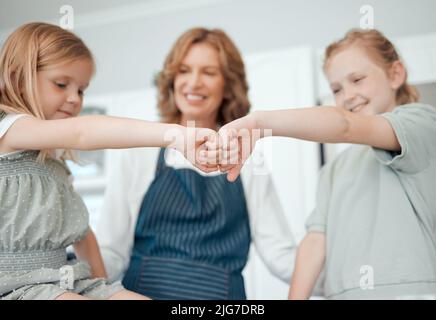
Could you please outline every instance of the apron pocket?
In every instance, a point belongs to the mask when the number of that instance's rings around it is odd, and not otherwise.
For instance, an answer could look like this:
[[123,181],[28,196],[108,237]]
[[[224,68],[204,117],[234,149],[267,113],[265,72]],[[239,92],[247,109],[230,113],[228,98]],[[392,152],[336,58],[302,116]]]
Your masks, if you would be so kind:
[[225,300],[229,299],[229,274],[227,270],[218,267],[200,263],[178,259],[159,257],[143,257],[140,269],[139,274],[136,278],[135,291],[142,293],[154,299],[201,300]]

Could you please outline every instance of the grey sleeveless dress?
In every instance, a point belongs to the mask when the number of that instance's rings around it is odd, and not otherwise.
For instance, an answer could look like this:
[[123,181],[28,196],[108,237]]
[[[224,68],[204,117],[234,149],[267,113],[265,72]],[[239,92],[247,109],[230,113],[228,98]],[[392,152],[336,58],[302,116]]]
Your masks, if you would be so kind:
[[0,156],[0,299],[53,299],[66,292],[72,292],[96,299],[105,299],[123,289],[120,283],[109,284],[103,279],[90,279],[91,274],[89,264],[78,261],[67,261],[66,248],[83,238],[89,230],[88,221],[88,212],[80,196],[75,192],[69,179],[70,172],[64,162],[51,158],[44,163],[37,162],[38,151],[22,151]]

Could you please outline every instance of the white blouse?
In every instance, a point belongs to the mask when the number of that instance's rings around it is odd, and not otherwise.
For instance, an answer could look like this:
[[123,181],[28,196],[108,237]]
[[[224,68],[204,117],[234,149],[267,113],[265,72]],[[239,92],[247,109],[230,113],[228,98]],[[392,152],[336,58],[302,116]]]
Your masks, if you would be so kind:
[[[154,178],[160,148],[138,148],[118,152],[114,161],[106,190],[103,208],[97,228],[96,234],[108,275],[110,281],[114,281],[122,278],[129,265],[137,219],[144,196]],[[289,227],[269,171],[263,161],[248,161],[242,171],[241,175],[249,216],[252,240],[261,258],[270,271],[285,282],[289,283],[294,267],[296,252],[296,243]],[[214,175],[219,173],[206,174],[197,169],[175,150],[166,149],[165,160],[167,165],[177,168],[190,168],[204,175]]]

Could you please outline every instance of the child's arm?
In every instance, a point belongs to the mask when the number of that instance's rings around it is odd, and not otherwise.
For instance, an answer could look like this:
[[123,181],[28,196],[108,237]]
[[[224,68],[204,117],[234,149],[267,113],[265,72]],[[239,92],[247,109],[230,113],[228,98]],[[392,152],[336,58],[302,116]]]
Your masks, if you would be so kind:
[[41,120],[31,117],[24,117],[16,121],[6,134],[4,138],[8,146],[17,150],[24,150],[63,149],[84,150],[111,149],[123,148],[142,147],[148,146],[153,147],[161,147],[166,146],[172,141],[165,141],[164,137],[168,130],[180,130],[181,133],[186,134],[185,128],[179,125],[173,124],[166,124],[123,118],[107,116],[83,116],[59,120]]
[[296,300],[309,299],[313,289],[316,283],[316,281],[324,265],[325,259],[325,234],[318,232],[309,232],[302,241],[298,249],[296,263],[290,286],[289,299]]
[[[394,131],[388,120],[379,115],[367,116],[356,114],[338,107],[311,107],[313,108],[279,110],[273,111],[257,111],[223,126],[219,132],[224,140],[230,135],[228,131],[235,130],[247,129],[253,141],[254,136],[252,130],[258,129],[260,133],[259,139],[268,133],[264,130],[272,130],[272,135],[288,137],[324,143],[350,143],[367,145],[390,151],[399,151],[401,148]],[[226,166],[224,171],[229,171],[228,178],[231,182],[236,179],[245,161],[251,153],[255,140],[250,143],[240,146],[240,160],[237,166]],[[208,163],[203,157],[202,163]],[[214,158],[213,154],[207,157]]]
[[314,108],[295,109],[271,111],[260,111],[253,113],[257,128],[262,129],[273,129],[273,136],[282,136],[324,143],[350,143],[367,145],[390,151],[398,151],[401,149],[394,131],[388,120],[380,115],[364,116],[348,111],[338,107],[312,107]]
[[[33,117],[23,117],[17,120],[6,133],[1,144],[11,150],[30,150],[61,149],[86,150],[109,149],[143,147],[174,147],[185,155],[188,159],[196,165],[195,160],[199,146],[208,139],[213,139],[216,134],[212,129],[193,129],[174,124],[168,124],[108,116],[93,116],[77,117],[59,120],[40,120]],[[204,171],[213,171],[217,169],[209,166],[197,166]]]
[[91,268],[91,278],[107,278],[107,276],[103,261],[97,242],[96,238],[92,230],[90,228],[85,237],[81,240],[73,245],[77,258],[84,261],[88,262]]

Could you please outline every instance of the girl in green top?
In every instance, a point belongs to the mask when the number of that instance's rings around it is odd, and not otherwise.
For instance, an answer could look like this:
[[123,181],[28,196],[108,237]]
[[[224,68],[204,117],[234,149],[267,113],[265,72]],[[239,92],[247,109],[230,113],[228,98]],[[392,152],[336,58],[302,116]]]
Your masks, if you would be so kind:
[[[407,83],[407,73],[392,43],[376,30],[352,30],[341,40],[329,46],[326,52],[324,70],[336,100],[337,107],[322,107],[256,112],[224,126],[220,132],[222,139],[231,141],[227,150],[210,142],[206,143],[211,151],[202,151],[201,162],[210,164],[218,157],[231,180],[236,178],[250,153],[255,137],[261,137],[265,129],[272,129],[272,135],[329,143],[349,143],[353,145],[324,167],[320,176],[316,208],[307,221],[308,233],[300,244],[289,294],[290,299],[309,299],[321,270],[325,270],[325,296],[332,299],[385,299],[436,296],[436,198],[433,193],[436,179],[436,107],[418,104],[418,92]],[[261,131],[254,134],[253,128]]]
[[[93,74],[95,66],[91,52],[77,36],[56,26],[42,23],[31,23],[18,28],[5,42],[0,58],[0,299],[144,299],[144,297],[126,290],[119,284],[110,285],[105,282],[106,274],[94,234],[88,225],[88,213],[82,201],[71,185],[69,171],[63,160],[69,157],[71,149],[92,150],[105,148],[160,147],[172,146],[187,156],[195,163],[195,157],[207,138],[213,138],[216,133],[212,129],[190,130],[178,125],[153,123],[138,120],[101,116],[89,116],[77,117],[82,108],[83,96]],[[65,248],[73,244],[78,261],[67,261]],[[199,167],[206,171],[213,171],[217,166]],[[59,150],[65,150],[61,156],[57,154]],[[172,138],[177,138],[174,144]]]

